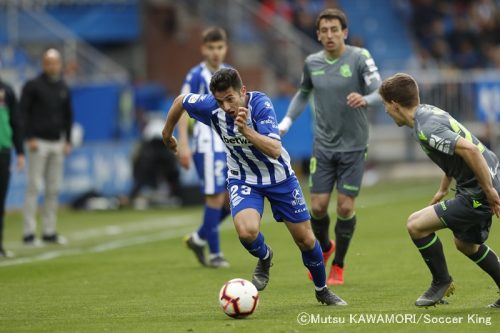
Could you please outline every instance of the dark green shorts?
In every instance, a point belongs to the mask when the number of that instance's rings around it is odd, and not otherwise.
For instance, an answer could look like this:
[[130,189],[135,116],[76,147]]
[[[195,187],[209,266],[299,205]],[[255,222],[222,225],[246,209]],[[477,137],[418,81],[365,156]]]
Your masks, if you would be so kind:
[[316,151],[310,161],[310,172],[309,187],[311,193],[331,193],[336,183],[338,192],[353,197],[358,196],[360,189],[364,172],[366,155],[367,150],[365,150],[350,152],[336,152],[327,154]]
[[463,241],[476,244],[482,244],[487,240],[492,222],[492,216],[489,205],[485,199],[479,200],[458,193],[455,198],[443,201],[434,205],[435,210],[442,223],[451,230],[456,238]]

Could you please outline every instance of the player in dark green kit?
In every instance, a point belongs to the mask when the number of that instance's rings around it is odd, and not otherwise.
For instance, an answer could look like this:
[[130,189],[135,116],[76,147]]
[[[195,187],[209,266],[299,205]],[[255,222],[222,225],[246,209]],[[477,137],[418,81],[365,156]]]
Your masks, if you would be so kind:
[[[492,222],[492,214],[500,216],[500,182],[498,158],[462,125],[446,112],[434,106],[420,104],[418,85],[412,77],[406,74],[399,73],[385,80],[379,90],[387,112],[398,126],[407,126],[413,129],[415,138],[431,160],[445,172],[439,188],[428,207],[414,213],[408,218],[407,229],[414,243],[419,250],[431,273],[433,278],[430,288],[416,300],[416,306],[431,306],[441,301],[444,296],[448,296],[454,292],[453,282],[448,270],[441,243],[434,231],[449,228],[453,233],[456,247],[493,278],[500,289],[500,264],[498,258],[491,248],[484,244],[488,237]],[[456,194],[454,199],[440,201],[446,196],[453,178],[456,182]],[[500,309],[500,299],[488,306]]]
[[[346,16],[342,11],[335,9],[326,9],[319,14],[316,23],[318,40],[323,44],[323,50],[308,56],[305,61],[300,89],[294,97],[284,118],[279,124],[280,134],[286,133],[294,120],[303,112],[311,96],[315,117],[315,136],[313,152],[310,165],[311,219],[313,230],[322,247],[325,264],[332,253],[336,251],[329,275],[328,284],[344,284],[344,259],[356,226],[355,199],[359,193],[363,175],[368,139],[368,131],[367,107],[381,102],[377,90],[381,81],[375,63],[368,50],[344,44],[348,33]],[[337,188],[337,220],[335,228],[336,244],[329,238],[330,218],[328,214],[328,208],[334,184]]]

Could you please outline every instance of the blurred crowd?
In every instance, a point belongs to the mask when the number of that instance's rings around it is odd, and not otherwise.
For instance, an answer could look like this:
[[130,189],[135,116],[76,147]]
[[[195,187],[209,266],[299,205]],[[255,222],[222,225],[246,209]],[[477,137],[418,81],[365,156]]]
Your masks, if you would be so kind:
[[264,21],[269,21],[277,15],[281,17],[286,21],[294,26],[308,36],[315,40],[317,39],[316,34],[315,20],[318,14],[325,8],[340,8],[338,1],[334,0],[260,0],[259,17]]
[[496,0],[404,0],[397,2],[402,15],[410,22],[410,26],[415,38],[416,46],[421,66],[425,68],[433,68],[437,67],[466,69],[489,68],[500,68],[500,1]]
[[[409,25],[415,39],[415,46],[421,67],[426,68],[454,68],[465,69],[488,68],[500,68],[500,0],[395,0],[394,2],[404,19]],[[340,6],[337,0],[260,0],[259,16],[263,21],[278,16],[294,26],[312,39],[316,39],[315,17],[323,8]]]

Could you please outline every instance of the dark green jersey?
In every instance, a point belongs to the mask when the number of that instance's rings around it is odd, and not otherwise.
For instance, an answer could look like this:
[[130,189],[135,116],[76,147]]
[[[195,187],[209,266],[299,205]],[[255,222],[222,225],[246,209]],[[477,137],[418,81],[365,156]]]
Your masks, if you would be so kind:
[[21,125],[17,108],[17,100],[13,90],[9,85],[0,80],[0,149],[10,149],[14,144],[17,154],[23,154],[22,136],[21,129]]
[[290,105],[287,115],[293,120],[303,111],[304,105],[297,102],[301,99],[305,100],[312,95],[312,104],[315,115],[315,148],[335,152],[342,152],[363,150],[367,147],[369,134],[368,122],[366,108],[352,108],[347,105],[347,96],[354,91],[364,96],[370,106],[381,99],[376,92],[381,82],[379,73],[374,61],[369,52],[365,49],[346,45],[345,51],[337,60],[328,60],[324,50],[310,55],[306,58],[303,73],[300,90]]
[[500,190],[498,175],[499,162],[495,154],[488,149],[473,135],[461,124],[446,112],[434,106],[422,104],[419,105],[415,114],[414,134],[416,139],[428,157],[443,170],[447,176],[452,177],[456,180],[457,190],[462,193],[474,196],[481,196],[482,190],[474,174],[467,164],[460,156],[455,154],[456,143],[459,138],[463,138],[477,146],[488,164],[494,185],[497,190]]

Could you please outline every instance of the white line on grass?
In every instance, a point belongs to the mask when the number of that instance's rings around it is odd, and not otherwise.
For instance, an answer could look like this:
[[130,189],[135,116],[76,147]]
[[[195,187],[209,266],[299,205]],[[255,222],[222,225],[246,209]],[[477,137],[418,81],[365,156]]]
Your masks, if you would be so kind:
[[90,253],[99,253],[122,248],[167,240],[179,237],[192,230],[191,226],[188,228],[180,228],[173,230],[169,230],[151,235],[140,236],[131,238],[112,241],[101,244],[87,249],[81,248],[76,248],[53,251],[47,252],[33,256],[11,259],[0,262],[0,267],[26,264],[53,259],[66,256],[71,256]]
[[[85,240],[118,235],[131,232],[150,231],[167,228],[174,228],[174,230],[169,230],[162,232],[130,238],[114,240],[87,249],[83,248],[73,248],[42,253],[37,255],[6,260],[0,262],[0,267],[27,264],[67,256],[71,256],[89,253],[99,253],[131,246],[139,245],[176,238],[181,236],[188,232],[192,231],[192,227],[198,223],[198,220],[195,221],[182,217],[158,218],[138,222],[128,223],[123,226],[111,225],[101,228],[97,228],[79,231],[68,235],[69,240],[81,241]],[[428,192],[429,186],[420,186],[385,192],[381,194],[365,195],[359,204],[360,208],[373,207],[406,200],[417,195],[423,195]],[[221,229],[227,229],[232,228],[232,224],[225,223]],[[185,226],[190,228],[179,228]]]
[[[122,248],[156,242],[180,237],[192,231],[194,227],[199,221],[188,220],[180,221],[182,219],[176,218],[175,220],[171,218],[161,219],[161,225],[164,229],[166,227],[170,229],[162,232],[123,239],[114,240],[88,248],[72,248],[47,252],[32,256],[9,259],[4,261],[0,261],[0,267],[28,264],[36,262],[49,260],[61,257],[78,255],[92,253],[100,253]],[[225,223],[219,227],[223,230],[233,228],[232,224]],[[132,226],[126,231],[135,230],[152,230],[145,228],[135,228]],[[157,220],[150,220],[150,225],[156,225]],[[136,223],[146,223],[144,221]]]
[[[185,216],[180,216],[178,217],[173,217],[157,218],[131,222],[120,225],[109,225],[98,228],[84,229],[65,234],[65,237],[70,241],[81,241],[119,235],[127,233],[131,233],[155,230],[188,225],[194,225],[197,221],[193,221]],[[9,242],[5,244],[7,248],[15,250],[21,248],[25,248],[25,246],[19,242]]]

